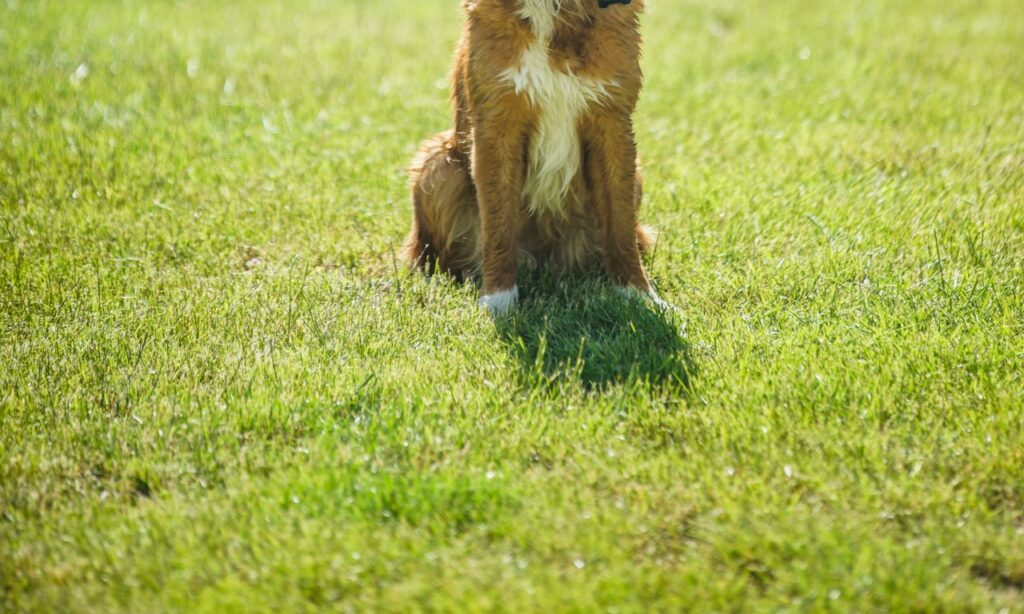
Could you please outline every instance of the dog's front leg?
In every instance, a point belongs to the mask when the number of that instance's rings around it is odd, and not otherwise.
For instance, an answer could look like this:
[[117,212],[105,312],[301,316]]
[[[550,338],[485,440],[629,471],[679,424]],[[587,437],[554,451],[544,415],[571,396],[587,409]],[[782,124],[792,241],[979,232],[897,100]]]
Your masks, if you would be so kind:
[[650,283],[642,263],[638,242],[637,179],[636,147],[630,118],[626,113],[590,118],[584,129],[586,152],[585,169],[595,211],[600,226],[605,268],[614,283],[625,291],[638,293],[651,299],[658,304],[663,304]]
[[482,296],[479,302],[495,315],[505,314],[514,306],[518,298],[517,278],[518,256],[518,243],[523,212],[523,188],[526,170],[524,155],[526,143],[526,129],[515,118],[504,114],[481,114],[474,118],[472,167],[482,224],[483,256],[482,268],[483,286]]

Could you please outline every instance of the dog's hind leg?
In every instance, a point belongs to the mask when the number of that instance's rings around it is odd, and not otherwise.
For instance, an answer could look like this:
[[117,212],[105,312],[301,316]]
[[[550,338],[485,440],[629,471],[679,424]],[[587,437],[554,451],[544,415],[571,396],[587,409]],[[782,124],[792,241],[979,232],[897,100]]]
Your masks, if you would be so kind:
[[460,280],[478,270],[481,257],[480,218],[468,162],[457,146],[454,131],[447,131],[434,136],[424,143],[409,169],[411,180],[414,214],[412,227],[403,248],[403,256],[409,266],[431,274],[438,271],[448,273]]
[[[637,226],[637,241],[640,253],[646,256],[650,254],[657,240],[658,234],[657,230],[650,226],[641,224]],[[643,197],[643,178],[639,168],[640,164],[638,159],[637,165],[638,169],[636,177],[634,196],[634,207],[639,211]]]

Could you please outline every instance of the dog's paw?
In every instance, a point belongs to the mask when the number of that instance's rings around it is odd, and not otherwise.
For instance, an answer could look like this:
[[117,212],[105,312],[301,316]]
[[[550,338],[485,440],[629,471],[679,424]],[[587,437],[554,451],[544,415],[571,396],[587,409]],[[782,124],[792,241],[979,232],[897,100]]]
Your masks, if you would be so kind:
[[487,309],[490,314],[495,317],[503,316],[509,313],[514,307],[518,299],[518,288],[515,286],[511,289],[482,296],[478,301],[478,305]]
[[653,286],[644,291],[634,286],[621,286],[616,288],[622,295],[628,298],[641,299],[648,302],[661,311],[672,312],[676,311],[675,306],[662,299]]
[[677,308],[672,304],[662,299],[652,286],[646,294],[646,298],[658,308],[664,311],[670,312],[677,311]]

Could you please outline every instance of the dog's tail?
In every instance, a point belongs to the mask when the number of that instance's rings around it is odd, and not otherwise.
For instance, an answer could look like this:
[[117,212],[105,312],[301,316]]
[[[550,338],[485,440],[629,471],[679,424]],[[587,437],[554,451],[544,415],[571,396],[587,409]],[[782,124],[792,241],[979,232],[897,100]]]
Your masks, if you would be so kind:
[[419,223],[415,222],[401,249],[402,258],[410,270],[419,270],[429,275],[434,274],[437,256],[436,251],[422,231]]
[[640,252],[644,255],[650,254],[654,247],[658,238],[658,234],[657,230],[650,226],[644,225],[639,225],[637,228],[637,240]]

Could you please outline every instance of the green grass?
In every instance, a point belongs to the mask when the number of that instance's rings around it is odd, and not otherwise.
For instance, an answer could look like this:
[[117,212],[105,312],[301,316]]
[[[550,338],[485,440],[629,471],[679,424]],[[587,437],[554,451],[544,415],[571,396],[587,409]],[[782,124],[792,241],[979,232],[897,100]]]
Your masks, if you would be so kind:
[[444,76],[460,25],[456,1],[2,0],[0,18],[0,610],[285,611],[331,607],[346,610],[1023,610],[1024,576],[1024,6],[1019,0],[649,0],[644,67],[648,83],[636,123],[648,183],[643,218],[662,230],[649,270],[678,315],[662,316],[617,298],[600,279],[569,280],[533,274],[516,318],[494,323],[474,305],[476,289],[402,274],[393,255],[411,217],[402,169],[421,139],[448,126]]

